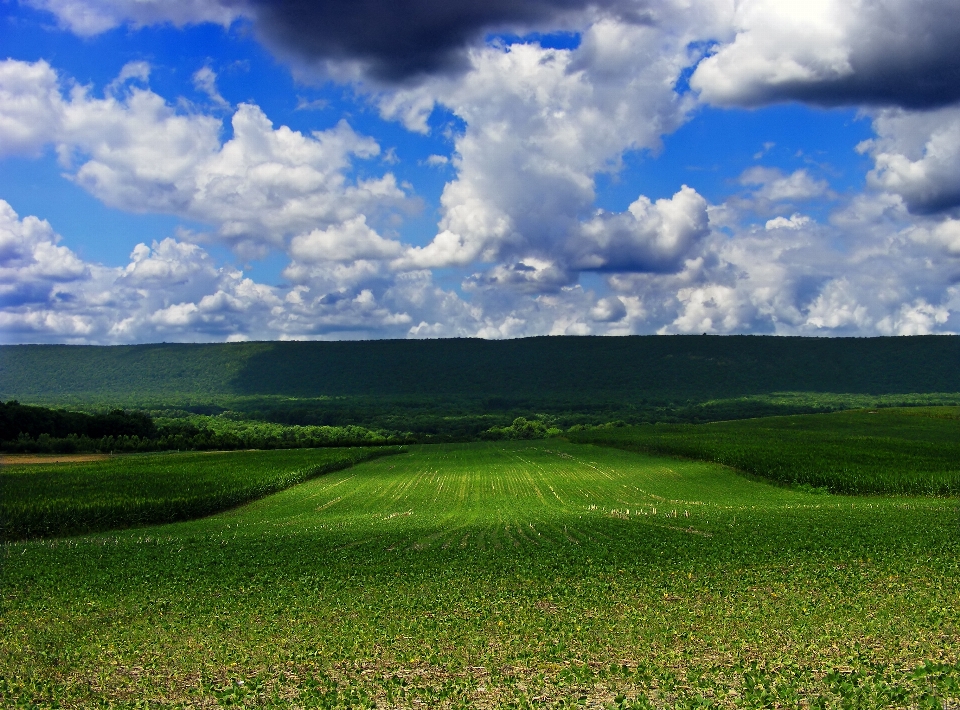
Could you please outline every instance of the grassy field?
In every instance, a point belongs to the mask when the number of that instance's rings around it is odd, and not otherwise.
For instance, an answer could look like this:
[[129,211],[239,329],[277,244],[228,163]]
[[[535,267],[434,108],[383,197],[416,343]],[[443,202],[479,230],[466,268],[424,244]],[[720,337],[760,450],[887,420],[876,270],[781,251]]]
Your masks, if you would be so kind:
[[197,518],[227,509],[300,483],[316,475],[346,468],[357,462],[399,451],[395,448],[333,449],[137,455],[118,456],[97,461],[60,464],[53,462],[0,466],[0,541],[90,532]]
[[0,550],[0,704],[6,707],[477,707],[956,707],[960,701],[960,516],[957,499],[817,495],[749,480],[725,467],[552,440],[421,447],[316,478],[250,505],[202,520],[74,538],[8,542]]
[[904,494],[960,495],[960,407],[916,407],[904,409],[883,409],[698,424],[664,425],[594,429],[570,435],[573,440],[638,451],[686,457],[723,464],[786,484],[853,494]]

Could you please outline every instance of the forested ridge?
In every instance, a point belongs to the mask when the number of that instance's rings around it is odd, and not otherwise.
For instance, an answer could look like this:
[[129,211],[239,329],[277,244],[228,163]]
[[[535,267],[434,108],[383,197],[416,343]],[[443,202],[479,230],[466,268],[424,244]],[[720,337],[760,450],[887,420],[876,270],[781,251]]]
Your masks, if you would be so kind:
[[757,336],[658,336],[582,337],[556,336],[497,341],[472,339],[206,344],[163,344],[120,346],[25,345],[0,346],[0,398],[52,397],[90,394],[149,398],[173,395],[394,396],[438,397],[443,396],[560,401],[632,400],[643,397],[700,400],[787,391],[878,394],[960,391],[960,335],[865,338],[816,338]]
[[[146,412],[158,422],[158,433],[129,443],[83,441],[80,448],[103,450],[153,449],[165,441],[173,448],[229,448],[449,441],[526,437],[532,429],[541,432],[610,423],[697,422],[831,411],[860,407],[960,404],[960,336],[828,339],[758,336],[630,336],[626,337],[543,337],[501,341],[471,339],[211,344],[162,344],[106,347],[53,345],[0,346],[0,399],[104,414],[119,409]],[[44,446],[33,435],[34,445],[22,440],[18,447]]]

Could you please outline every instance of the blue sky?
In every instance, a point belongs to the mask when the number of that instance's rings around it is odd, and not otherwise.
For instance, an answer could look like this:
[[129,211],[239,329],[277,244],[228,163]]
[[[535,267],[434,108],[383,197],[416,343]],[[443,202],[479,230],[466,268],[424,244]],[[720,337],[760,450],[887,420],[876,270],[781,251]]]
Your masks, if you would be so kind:
[[2,342],[127,343],[131,342],[434,337],[502,338],[549,334],[758,333],[828,336],[951,333],[960,330],[960,63],[960,7],[942,0],[744,0],[444,2],[437,0],[301,3],[285,0],[13,0],[0,4],[0,336]]

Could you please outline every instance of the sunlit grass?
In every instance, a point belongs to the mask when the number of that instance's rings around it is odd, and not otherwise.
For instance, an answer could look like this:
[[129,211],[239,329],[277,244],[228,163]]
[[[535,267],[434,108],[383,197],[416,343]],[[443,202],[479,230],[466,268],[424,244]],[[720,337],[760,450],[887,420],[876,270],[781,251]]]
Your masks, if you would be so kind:
[[284,489],[318,475],[348,467],[357,462],[397,452],[396,448],[379,448],[266,451],[214,452],[120,456],[95,461],[59,464],[54,462],[6,465],[0,470],[0,541],[106,530],[202,517]]
[[865,410],[838,413],[765,418],[691,425],[687,424],[594,429],[570,435],[573,440],[651,453],[681,456],[719,463],[786,484],[853,494],[897,494],[960,495],[960,407],[918,407],[914,408]]
[[124,706],[210,706],[230,703],[264,707],[541,707],[584,705],[634,707],[902,707],[960,701],[960,610],[960,516],[956,499],[814,495],[753,481],[715,465],[550,441],[422,447],[322,476],[230,512],[197,521],[76,538],[9,543],[2,548],[3,592],[0,613],[0,700],[7,705]]

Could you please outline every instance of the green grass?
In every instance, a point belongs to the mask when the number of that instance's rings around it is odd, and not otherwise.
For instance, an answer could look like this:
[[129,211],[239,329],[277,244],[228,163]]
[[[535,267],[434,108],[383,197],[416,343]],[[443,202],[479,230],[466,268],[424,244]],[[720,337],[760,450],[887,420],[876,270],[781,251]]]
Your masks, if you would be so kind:
[[0,551],[0,705],[7,707],[374,707],[930,707],[955,707],[960,700],[960,519],[957,499],[815,495],[748,479],[723,466],[554,441],[425,446],[319,477],[251,504],[204,520],[83,537],[6,543]]
[[885,409],[759,419],[692,425],[663,425],[596,429],[572,434],[570,439],[631,450],[686,457],[723,464],[786,484],[854,494],[909,494],[956,495],[960,492],[960,407],[918,407],[905,409]]
[[286,488],[320,474],[346,468],[358,462],[398,450],[364,448],[137,455],[120,456],[96,462],[56,464],[5,465],[0,470],[0,541],[90,532],[191,519],[221,511]]

